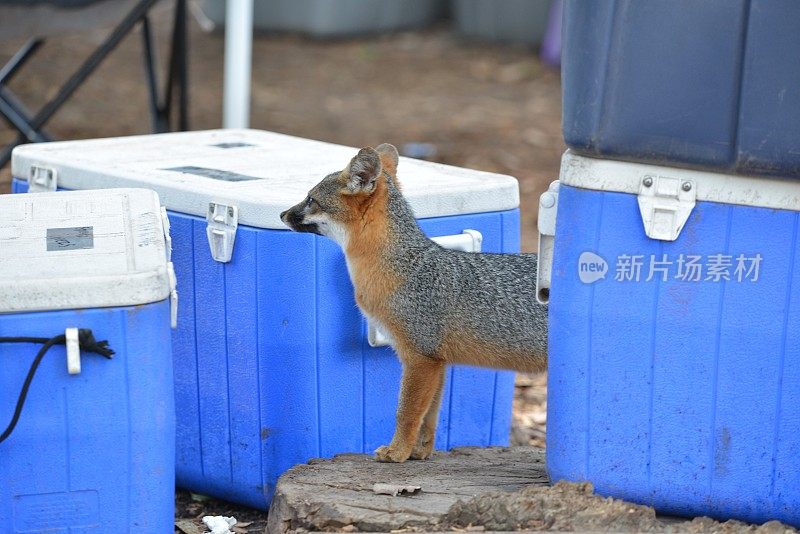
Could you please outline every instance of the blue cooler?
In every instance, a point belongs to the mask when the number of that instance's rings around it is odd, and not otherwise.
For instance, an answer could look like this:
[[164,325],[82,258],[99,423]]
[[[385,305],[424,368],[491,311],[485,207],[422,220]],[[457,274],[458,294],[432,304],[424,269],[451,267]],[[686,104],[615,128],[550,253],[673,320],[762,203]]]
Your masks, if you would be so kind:
[[[30,183],[35,189],[76,189],[143,186],[156,190],[170,213],[174,250],[173,256],[181,299],[174,349],[177,414],[177,474],[179,486],[263,509],[268,507],[278,476],[295,464],[344,452],[369,452],[390,441],[394,430],[401,366],[379,331],[367,325],[357,308],[342,252],[335,242],[315,235],[290,232],[279,219],[279,213],[305,197],[308,190],[326,175],[346,166],[356,149],[261,131],[224,130],[21,146],[13,155],[14,190],[24,191]],[[519,252],[518,184],[514,178],[402,158],[398,176],[424,230],[447,246],[491,252]],[[457,366],[448,372],[436,441],[436,447],[507,445],[509,439],[514,373]]]
[[566,0],[564,10],[562,70],[564,138],[568,146],[585,155],[697,167],[725,172],[800,177],[800,58],[800,2],[793,0],[710,0],[677,2],[661,0]]
[[591,481],[599,493],[653,506],[660,512],[679,515],[707,515],[756,522],[777,519],[800,527],[800,216],[800,181],[747,177],[582,157],[568,151],[562,161],[560,179],[543,198],[542,216],[546,221],[557,211],[551,280],[542,282],[549,290],[550,348],[548,406],[547,464],[552,480]]
[[174,527],[174,440],[175,432],[170,322],[174,293],[160,205],[156,193],[142,189],[121,189],[112,191],[0,196],[0,433],[0,531],[17,533],[48,532],[172,532]]

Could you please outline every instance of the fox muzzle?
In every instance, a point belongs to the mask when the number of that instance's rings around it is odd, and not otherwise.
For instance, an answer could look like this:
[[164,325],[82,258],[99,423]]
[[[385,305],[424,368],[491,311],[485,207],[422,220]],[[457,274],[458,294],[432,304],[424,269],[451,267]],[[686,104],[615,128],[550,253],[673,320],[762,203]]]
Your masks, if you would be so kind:
[[323,235],[319,230],[317,223],[308,223],[304,222],[304,216],[294,208],[292,208],[281,213],[280,216],[281,220],[291,229],[298,232],[313,233],[319,235]]

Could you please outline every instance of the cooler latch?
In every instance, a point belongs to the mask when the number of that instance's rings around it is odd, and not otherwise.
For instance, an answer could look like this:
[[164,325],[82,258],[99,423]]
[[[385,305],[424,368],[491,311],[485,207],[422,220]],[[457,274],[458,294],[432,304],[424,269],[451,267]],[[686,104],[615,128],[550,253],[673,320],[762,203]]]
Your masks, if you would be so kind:
[[[444,248],[452,250],[457,250],[465,252],[481,252],[483,238],[480,231],[470,229],[466,229],[460,234],[433,237],[432,240]],[[391,344],[391,338],[383,332],[370,321],[367,326],[367,339],[370,346],[375,347],[387,346]]]
[[211,202],[209,206],[207,217],[207,235],[211,253],[213,259],[219,262],[226,263],[231,261],[235,238],[238,225],[238,207]]
[[538,218],[538,228],[539,238],[537,260],[536,299],[540,304],[547,304],[549,301],[556,222],[560,182],[556,180],[551,183],[547,191],[540,196]]
[[57,173],[55,169],[37,165],[32,165],[29,172],[28,187],[28,192],[32,193],[39,192],[49,192],[56,191],[57,187]]
[[160,211],[161,215],[162,221],[163,232],[165,240],[165,245],[167,261],[171,261],[172,249],[172,242],[170,230],[171,229],[168,214],[166,208],[162,206]]
[[638,197],[638,203],[646,235],[652,239],[667,241],[675,241],[678,237],[696,203],[696,188],[694,182],[671,177],[647,175],[641,181]]
[[178,303],[177,280],[174,268],[174,264],[170,261],[167,265],[167,270],[169,282],[170,296],[169,294],[170,304],[170,325],[172,329],[177,329],[178,313]]

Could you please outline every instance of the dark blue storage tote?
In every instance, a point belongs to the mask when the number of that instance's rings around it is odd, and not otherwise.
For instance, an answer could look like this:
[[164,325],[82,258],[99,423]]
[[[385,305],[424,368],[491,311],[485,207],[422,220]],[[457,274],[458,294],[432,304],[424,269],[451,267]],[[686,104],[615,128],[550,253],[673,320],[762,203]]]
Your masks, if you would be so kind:
[[562,158],[550,296],[547,464],[553,480],[591,481],[599,493],[654,506],[660,512],[679,515],[707,515],[757,522],[777,519],[800,527],[800,237],[800,181],[754,178],[581,157],[569,152]]
[[[401,368],[391,348],[381,345],[382,335],[367,325],[357,310],[342,251],[335,242],[315,235],[290,232],[280,221],[279,212],[303,199],[309,189],[327,174],[344,168],[357,149],[253,130],[222,130],[19,146],[12,159],[15,191],[25,190],[31,165],[53,169],[58,187],[69,189],[142,186],[156,190],[170,213],[176,271],[181,302],[174,345],[177,416],[177,481],[180,486],[260,508],[268,507],[278,476],[295,464],[344,452],[370,452],[392,439]],[[450,246],[490,252],[519,252],[518,184],[514,178],[402,158],[398,176],[424,230]],[[509,444],[514,373],[458,366],[448,372],[436,441],[437,448]],[[35,188],[55,188],[55,183],[32,179]]]
[[[0,449],[0,531],[11,533],[57,532],[154,533],[174,531],[175,429],[170,323],[172,303],[171,273],[158,195],[145,189],[112,191],[0,196],[0,337],[47,338],[65,334],[70,347],[77,329],[90,329],[97,341],[106,340],[115,353],[111,359],[83,350],[73,351],[60,344],[48,349],[34,375],[17,424]],[[23,384],[41,344],[2,342],[0,346],[0,432],[12,418]]]
[[612,158],[706,168],[725,172],[800,177],[800,3],[795,0],[565,0],[562,65],[564,138],[568,146],[586,155],[603,155]]

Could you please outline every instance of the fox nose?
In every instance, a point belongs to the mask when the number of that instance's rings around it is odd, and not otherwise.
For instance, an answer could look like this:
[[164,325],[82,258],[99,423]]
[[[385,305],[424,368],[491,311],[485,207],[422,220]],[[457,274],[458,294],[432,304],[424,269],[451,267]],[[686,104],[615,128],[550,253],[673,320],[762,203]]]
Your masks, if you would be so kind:
[[285,220],[285,217],[289,210],[286,210],[280,213],[280,218],[281,220]]

